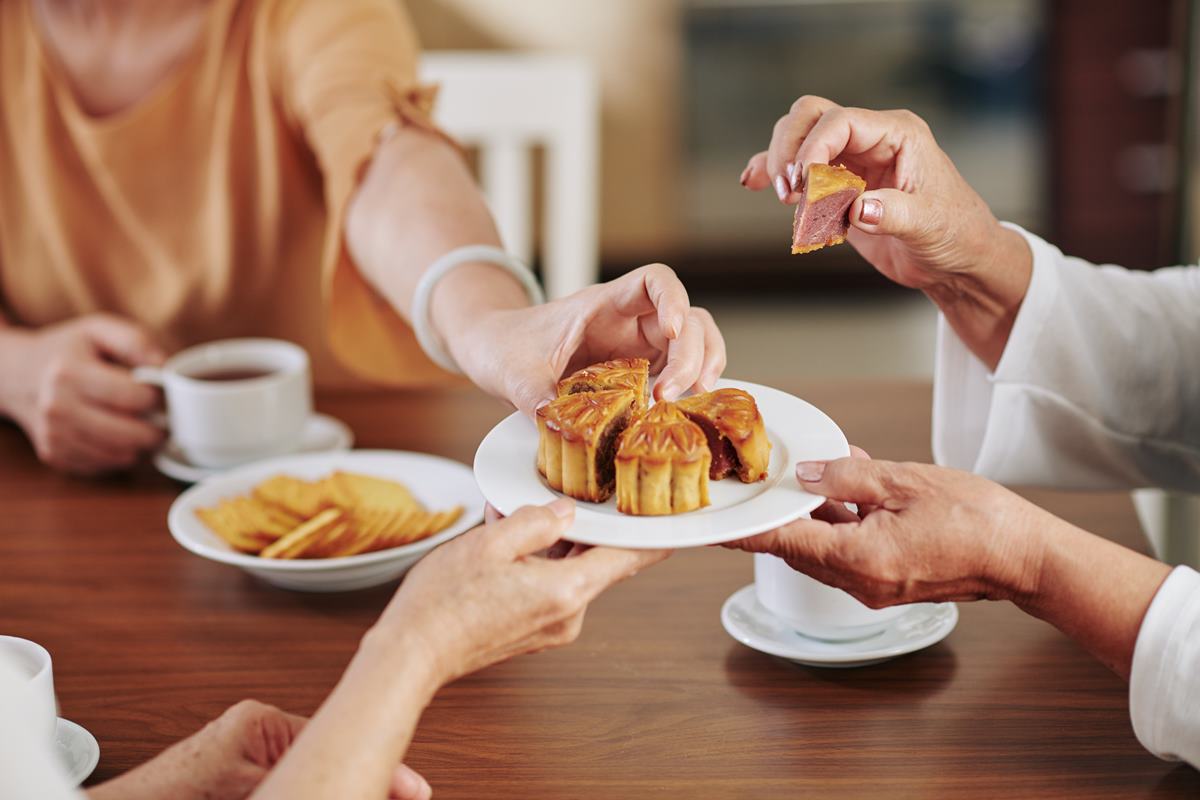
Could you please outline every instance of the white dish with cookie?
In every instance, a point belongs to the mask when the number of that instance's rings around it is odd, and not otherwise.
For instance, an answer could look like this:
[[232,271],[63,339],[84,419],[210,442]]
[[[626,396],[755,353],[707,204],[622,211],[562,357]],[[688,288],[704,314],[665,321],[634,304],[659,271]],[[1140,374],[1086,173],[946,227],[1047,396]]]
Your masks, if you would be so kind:
[[[483,502],[470,469],[464,464],[432,455],[411,452],[358,450],[338,453],[297,454],[258,462],[206,479],[179,495],[168,513],[168,528],[179,544],[199,557],[238,567],[274,585],[299,591],[331,592],[361,589],[395,580],[433,548],[482,522]],[[399,493],[410,495],[417,506],[402,513],[381,506],[393,500],[349,497],[313,500],[311,507],[269,516],[260,527],[273,529],[253,535],[223,528],[222,519],[283,475],[299,487],[320,486],[341,473],[403,485]],[[306,546],[306,531],[314,533]]]

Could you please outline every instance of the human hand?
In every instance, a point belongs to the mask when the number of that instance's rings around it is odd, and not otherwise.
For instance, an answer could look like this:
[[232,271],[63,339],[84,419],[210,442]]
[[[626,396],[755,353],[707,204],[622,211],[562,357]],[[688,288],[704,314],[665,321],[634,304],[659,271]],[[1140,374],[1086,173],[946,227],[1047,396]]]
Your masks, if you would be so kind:
[[850,206],[848,241],[882,274],[901,285],[922,290],[943,310],[947,319],[972,352],[992,368],[998,364],[1032,274],[1032,256],[1022,236],[1000,225],[980,196],[969,185],[937,144],[927,124],[908,110],[877,111],[842,107],[822,97],[804,96],[776,123],[768,150],[753,156],[742,175],[741,184],[755,191],[772,185],[783,203],[797,203],[804,173],[809,164],[839,162],[866,179],[868,189]]
[[165,355],[142,329],[130,321],[97,313],[36,330],[0,329],[0,410],[19,424],[30,438],[41,461],[59,470],[88,475],[132,466],[141,453],[159,446],[165,433],[141,417],[160,403],[158,390],[132,380],[131,367],[161,364]]
[[672,400],[692,388],[709,390],[725,368],[725,343],[709,312],[691,305],[684,287],[671,269],[658,263],[637,269],[612,281],[586,288],[566,298],[531,307],[488,311],[447,343],[465,374],[486,391],[508,400],[529,416],[541,403],[555,397],[555,383],[562,375],[602,360],[620,357],[646,357],[651,363],[651,373],[661,373],[654,390],[657,397]]
[[393,638],[414,637],[403,652],[415,659],[420,653],[429,658],[429,671],[439,685],[511,657],[566,644],[577,639],[588,603],[610,586],[667,557],[670,552],[594,547],[565,558],[553,559],[535,555],[558,542],[574,520],[574,502],[564,497],[546,506],[521,508],[505,519],[481,526],[434,550],[415,566],[371,633]]
[[1019,236],[1001,227],[989,208],[959,173],[922,119],[908,110],[880,111],[842,107],[822,97],[804,96],[776,123],[768,150],[753,155],[742,177],[742,184],[755,191],[772,186],[783,203],[797,203],[805,169],[812,163],[842,163],[867,181],[868,188],[850,208],[851,230],[847,239],[878,270],[900,285],[921,289],[967,279],[994,266],[997,254],[1013,243],[1025,250]]
[[[234,705],[195,734],[177,743],[154,758],[119,777],[89,791],[92,800],[135,800],[170,797],[177,800],[206,799],[237,800],[248,797],[293,744],[305,724],[304,719],[259,702],[246,700]],[[394,800],[428,800],[432,793],[428,783],[418,774],[404,765],[397,765],[392,778],[388,796]]]
[[[1061,521],[997,484],[971,474],[928,465],[891,463],[858,457],[825,462],[803,462],[797,466],[797,477],[805,489],[831,499],[812,519],[801,519],[779,529],[727,544],[737,549],[775,554],[814,579],[845,590],[871,608],[914,602],[987,599],[1025,599],[1037,589],[1044,552],[1043,534]],[[867,512],[861,518],[843,505],[849,501]]]

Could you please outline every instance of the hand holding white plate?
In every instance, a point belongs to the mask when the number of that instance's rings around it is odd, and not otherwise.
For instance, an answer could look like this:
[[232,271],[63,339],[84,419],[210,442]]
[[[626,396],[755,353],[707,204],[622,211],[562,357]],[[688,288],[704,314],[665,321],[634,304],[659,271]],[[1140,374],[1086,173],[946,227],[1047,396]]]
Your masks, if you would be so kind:
[[[710,505],[700,510],[669,516],[631,516],[618,513],[614,499],[600,504],[579,502],[570,538],[580,543],[633,548],[675,548],[701,546],[729,541],[764,532],[797,519],[819,506],[825,498],[806,492],[795,479],[792,468],[797,461],[834,459],[850,455],[846,437],[830,418],[814,406],[785,392],[744,381],[720,380],[716,388],[741,388],[754,396],[763,417],[772,448],[767,480],[747,485],[732,479],[709,482]],[[485,498],[500,512],[507,515],[524,505],[548,503],[560,495],[548,487],[535,467],[539,435],[533,423],[521,413],[515,413],[500,422],[483,440],[475,456],[475,477]]]

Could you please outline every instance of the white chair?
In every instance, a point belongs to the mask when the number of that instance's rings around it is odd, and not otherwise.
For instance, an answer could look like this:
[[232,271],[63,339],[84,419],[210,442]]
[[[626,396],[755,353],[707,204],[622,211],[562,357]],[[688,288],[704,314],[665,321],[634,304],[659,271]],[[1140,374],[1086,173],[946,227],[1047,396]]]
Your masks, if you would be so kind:
[[543,282],[549,297],[561,297],[593,283],[598,279],[597,225],[598,155],[598,93],[595,75],[587,61],[567,55],[531,53],[435,51],[422,56],[421,80],[441,84],[434,117],[445,130],[465,145],[478,150],[481,183],[507,250],[530,264],[534,252],[532,149],[541,145],[545,152],[541,261]]

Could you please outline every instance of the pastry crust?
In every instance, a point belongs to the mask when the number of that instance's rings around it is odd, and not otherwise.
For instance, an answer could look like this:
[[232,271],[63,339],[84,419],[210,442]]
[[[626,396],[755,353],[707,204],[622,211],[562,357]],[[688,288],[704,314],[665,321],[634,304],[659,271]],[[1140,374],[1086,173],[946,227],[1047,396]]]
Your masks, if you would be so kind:
[[631,424],[622,435],[616,458],[617,507],[620,512],[633,515],[670,515],[694,510],[709,505],[708,484],[711,455],[704,432],[696,423],[692,422],[672,403],[660,402]]
[[648,380],[649,360],[640,357],[615,359],[591,365],[574,373],[558,382],[557,389],[558,396],[586,392],[593,392],[616,389],[627,389],[635,392],[637,398],[634,410],[641,411],[648,407]]
[[637,398],[632,390],[608,390],[604,391],[569,394],[558,398],[538,410],[536,417],[539,434],[538,469],[552,488],[577,499],[601,503],[613,494],[615,479],[613,462],[619,436],[628,424]]
[[760,413],[753,397],[742,389],[725,388],[681,399],[676,404],[683,413],[702,428],[712,454],[710,478],[718,480],[735,473],[742,482],[749,483],[764,480],[768,471],[771,445]]

